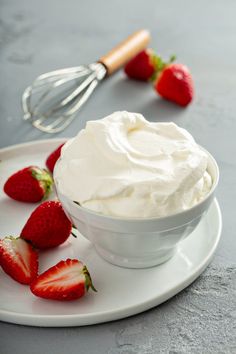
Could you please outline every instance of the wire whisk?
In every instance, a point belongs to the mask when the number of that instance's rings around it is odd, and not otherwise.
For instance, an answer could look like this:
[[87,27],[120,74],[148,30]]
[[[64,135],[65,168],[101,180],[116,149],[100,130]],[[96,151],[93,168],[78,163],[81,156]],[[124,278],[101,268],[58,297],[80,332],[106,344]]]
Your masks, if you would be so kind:
[[63,131],[75,118],[78,112],[97,86],[105,77],[110,75],[122,66],[135,55],[146,47],[150,39],[150,33],[146,30],[140,30],[132,35],[96,62],[91,64],[57,70],[40,75],[24,92],[22,98],[22,105],[24,114],[23,119],[30,121],[34,127],[44,132],[51,133],[57,133]]

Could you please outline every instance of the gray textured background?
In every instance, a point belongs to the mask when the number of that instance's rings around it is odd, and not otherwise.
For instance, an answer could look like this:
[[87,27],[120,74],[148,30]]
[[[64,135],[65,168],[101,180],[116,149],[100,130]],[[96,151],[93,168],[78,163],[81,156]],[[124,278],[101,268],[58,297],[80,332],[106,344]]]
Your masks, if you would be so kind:
[[0,0],[0,146],[5,146],[21,142],[49,137],[35,130],[27,123],[22,121],[20,98],[24,88],[40,73],[55,69],[94,61],[122,39],[135,30],[143,27],[150,28],[152,35],[152,46],[165,56],[176,52],[179,61],[186,63],[191,69],[195,80],[196,96],[193,104],[183,109],[157,98],[151,87],[127,80],[121,71],[102,84],[75,121],[61,136],[71,136],[84,126],[86,120],[96,119],[114,111],[124,109],[143,113],[147,119],[158,121],[172,120],[192,133],[198,142],[209,150],[219,162],[221,173],[218,197],[222,209],[224,227],[221,241],[212,264],[194,284],[164,304],[145,313],[116,322],[89,327],[56,329],[34,328],[0,323],[0,354],[82,353],[137,354],[172,353],[236,353],[236,243],[235,238],[236,222],[235,211],[236,189],[235,155],[236,149],[235,137],[236,131],[236,19],[236,1],[165,1],[151,0],[147,1],[127,0],[111,1],[73,0],[62,1],[56,0]]

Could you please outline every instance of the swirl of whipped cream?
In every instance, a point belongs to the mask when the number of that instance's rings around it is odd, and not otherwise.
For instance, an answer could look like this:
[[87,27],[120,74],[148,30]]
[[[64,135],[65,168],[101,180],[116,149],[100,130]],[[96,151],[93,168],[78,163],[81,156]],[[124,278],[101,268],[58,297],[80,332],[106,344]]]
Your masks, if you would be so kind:
[[54,174],[59,190],[70,199],[78,202],[81,206],[105,215],[129,218],[146,218],[167,216],[187,209],[193,206],[203,199],[210,190],[212,185],[212,180],[207,170],[208,156],[196,143],[191,135],[184,129],[171,122],[167,123],[157,123],[149,122],[140,114],[123,111],[114,113],[102,119],[87,122],[86,128],[80,131],[76,137],[68,141],[62,149],[61,157],[56,166]]

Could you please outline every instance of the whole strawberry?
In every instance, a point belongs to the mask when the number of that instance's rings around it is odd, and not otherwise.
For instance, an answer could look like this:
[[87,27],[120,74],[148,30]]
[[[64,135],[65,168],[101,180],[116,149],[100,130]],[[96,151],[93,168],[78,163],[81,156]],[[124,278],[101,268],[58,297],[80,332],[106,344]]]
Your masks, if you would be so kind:
[[74,300],[84,296],[90,287],[95,291],[96,291],[93,286],[91,278],[87,268],[84,264],[76,259],[68,259],[65,261],[61,261],[43,273],[31,283],[30,288],[33,294],[39,297],[47,299],[65,301]]
[[38,255],[31,245],[24,240],[20,238],[6,237],[0,241],[0,264],[3,270],[11,277],[18,282],[24,284],[30,284],[33,279],[37,276],[38,270]]
[[187,106],[192,100],[194,95],[193,80],[189,70],[185,65],[181,64],[168,64],[163,66],[163,69],[158,71],[157,75],[157,79],[154,85],[155,89],[159,95],[166,99],[174,102],[181,106]]
[[15,200],[25,202],[38,202],[47,197],[50,193],[52,189],[53,182],[52,178],[49,173],[45,170],[35,166],[30,166],[18,171],[8,178],[4,185],[4,192],[10,197]]
[[60,156],[62,147],[64,144],[64,143],[59,146],[47,157],[46,161],[46,165],[50,172],[53,173],[54,168],[55,164]]
[[37,207],[30,216],[28,220],[22,230],[20,237],[26,240],[31,242],[35,247],[41,249],[45,249],[57,246],[65,242],[70,235],[72,229],[72,225],[70,221],[65,214],[59,201],[46,201]]
[[124,70],[128,77],[134,79],[144,81],[146,81],[150,79],[154,73],[156,69],[155,66],[155,56],[152,49],[145,49],[138,54],[132,59],[128,62],[124,68]]

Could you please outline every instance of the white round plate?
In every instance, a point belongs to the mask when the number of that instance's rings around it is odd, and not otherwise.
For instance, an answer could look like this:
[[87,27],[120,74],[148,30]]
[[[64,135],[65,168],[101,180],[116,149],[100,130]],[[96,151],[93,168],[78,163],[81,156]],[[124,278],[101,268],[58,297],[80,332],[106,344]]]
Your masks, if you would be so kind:
[[[85,262],[91,274],[97,293],[91,291],[84,297],[78,300],[69,302],[59,302],[37,298],[31,293],[28,286],[22,285],[13,280],[0,269],[0,320],[24,325],[54,327],[90,325],[119,319],[136,314],[156,306],[170,298],[182,290],[197,278],[210,262],[219,241],[222,227],[220,207],[215,199],[207,214],[194,232],[181,243],[175,256],[164,264],[149,269],[130,269],[120,268],[106,262],[97,255],[91,243],[80,235],[77,239],[72,237],[58,248],[42,252],[39,257],[40,273],[55,264],[62,259],[71,258],[77,258]],[[20,144],[0,150],[0,211],[0,237],[11,235],[17,236],[36,205],[17,202],[5,196],[2,190],[5,181],[14,171],[32,164],[43,167],[46,156],[65,140],[59,139]]]

